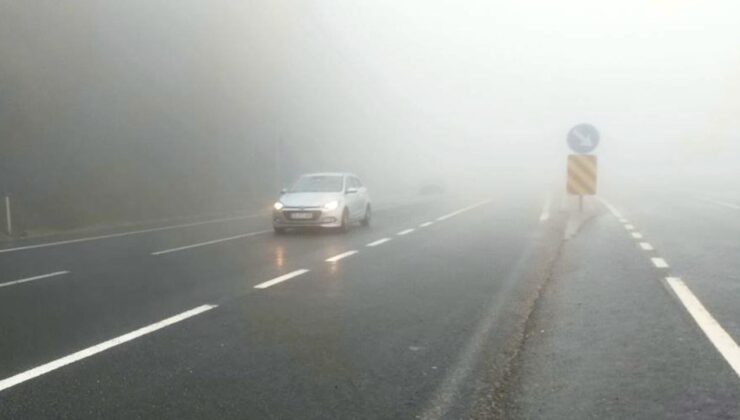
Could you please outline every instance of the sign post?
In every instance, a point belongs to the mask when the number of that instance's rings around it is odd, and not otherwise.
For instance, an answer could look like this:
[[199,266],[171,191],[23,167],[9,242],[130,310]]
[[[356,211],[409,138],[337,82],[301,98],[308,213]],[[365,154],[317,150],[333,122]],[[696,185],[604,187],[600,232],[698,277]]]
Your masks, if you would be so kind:
[[600,138],[599,133],[596,128],[589,124],[580,124],[575,126],[568,132],[567,139],[567,143],[571,149],[576,154],[569,154],[567,162],[567,193],[573,195],[578,195],[579,199],[579,211],[583,211],[583,195],[595,195],[597,192],[598,164],[596,155],[590,154],[598,145]]

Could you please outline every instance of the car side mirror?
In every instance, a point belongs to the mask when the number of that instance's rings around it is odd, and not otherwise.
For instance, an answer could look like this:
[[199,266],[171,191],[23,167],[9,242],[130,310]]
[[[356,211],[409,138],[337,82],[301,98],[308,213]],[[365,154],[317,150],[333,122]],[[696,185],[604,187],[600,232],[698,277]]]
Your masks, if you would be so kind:
[[351,188],[347,188],[346,193],[347,194],[354,194],[358,192],[358,189],[353,187],[349,187]]

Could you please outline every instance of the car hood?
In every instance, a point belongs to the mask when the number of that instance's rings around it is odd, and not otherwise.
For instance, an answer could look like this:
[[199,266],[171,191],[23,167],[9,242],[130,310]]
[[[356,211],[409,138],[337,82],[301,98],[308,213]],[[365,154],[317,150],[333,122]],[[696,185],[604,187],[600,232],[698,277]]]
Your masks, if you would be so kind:
[[331,193],[307,192],[305,193],[286,193],[281,196],[279,200],[284,205],[287,207],[321,207],[325,204],[333,200],[339,200],[343,197],[341,193]]

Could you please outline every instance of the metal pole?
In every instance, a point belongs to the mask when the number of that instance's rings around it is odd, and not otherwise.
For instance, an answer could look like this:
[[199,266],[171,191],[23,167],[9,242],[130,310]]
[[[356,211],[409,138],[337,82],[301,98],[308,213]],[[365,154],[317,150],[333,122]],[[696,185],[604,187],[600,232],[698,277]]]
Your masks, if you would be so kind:
[[280,140],[280,136],[278,135],[276,140],[275,155],[275,172],[276,188],[278,191],[282,189],[281,171],[280,162],[280,148],[281,144]]
[[5,198],[6,220],[7,232],[10,237],[13,234],[12,225],[11,211],[10,204],[10,196],[6,194]]

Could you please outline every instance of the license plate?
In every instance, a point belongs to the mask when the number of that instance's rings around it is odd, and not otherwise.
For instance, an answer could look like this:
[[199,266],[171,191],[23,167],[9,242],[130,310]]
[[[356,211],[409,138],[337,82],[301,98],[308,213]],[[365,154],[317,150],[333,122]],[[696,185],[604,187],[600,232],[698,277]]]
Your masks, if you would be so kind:
[[296,213],[291,213],[291,219],[295,219],[302,220],[310,219],[314,218],[312,213],[302,212],[298,212]]

